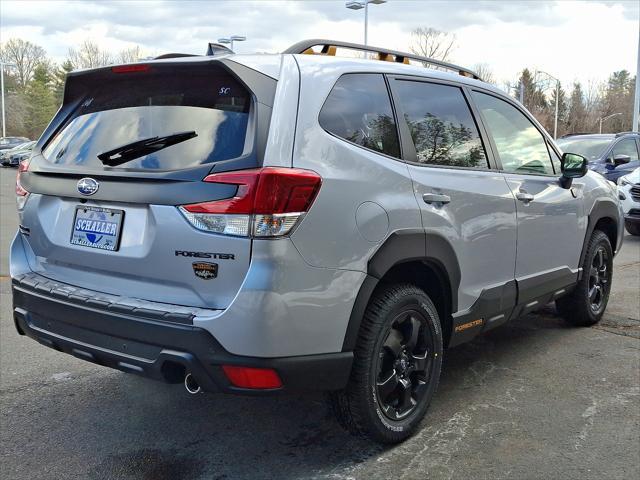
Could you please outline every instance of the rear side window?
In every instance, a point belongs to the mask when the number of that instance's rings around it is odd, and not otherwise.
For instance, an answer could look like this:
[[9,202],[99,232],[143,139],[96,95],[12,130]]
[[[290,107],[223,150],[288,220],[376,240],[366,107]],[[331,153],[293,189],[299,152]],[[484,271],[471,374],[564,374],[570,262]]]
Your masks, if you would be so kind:
[[474,91],[473,97],[485,120],[490,133],[495,143],[504,171],[516,173],[552,175],[554,173],[545,139],[540,132],[526,116],[516,108],[507,102],[493,96]]
[[341,77],[333,88],[320,112],[319,123],[327,131],[337,136],[366,148],[395,157],[400,157],[399,142],[389,96],[384,79],[381,74],[346,74]]
[[[51,163],[82,169],[115,168],[153,170],[176,170],[238,157],[244,152],[251,98],[250,94],[241,83],[219,66],[205,65],[163,66],[151,65],[148,71],[128,73],[97,72],[71,79],[67,86],[79,101],[79,106],[71,114],[62,128],[48,143],[43,152],[44,157]],[[148,140],[152,142],[144,151],[139,144],[121,155],[117,152],[119,148]],[[114,151],[106,163],[104,153]],[[171,137],[172,141],[161,143],[164,137]],[[152,143],[155,136],[161,141]]]
[[625,155],[630,157],[630,161],[638,161],[639,159],[638,152],[635,141],[632,137],[628,139],[624,139],[619,141],[614,147],[611,154],[611,159],[612,159],[619,155]]
[[479,168],[488,168],[487,159],[477,126],[461,90],[457,87],[423,82],[400,80],[394,83],[394,91],[397,95],[416,149],[418,162],[433,165]]

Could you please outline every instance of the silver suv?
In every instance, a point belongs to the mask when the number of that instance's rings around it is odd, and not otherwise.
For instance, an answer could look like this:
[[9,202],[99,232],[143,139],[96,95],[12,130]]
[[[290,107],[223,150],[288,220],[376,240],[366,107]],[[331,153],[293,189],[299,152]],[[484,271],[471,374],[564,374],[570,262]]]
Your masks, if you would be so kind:
[[303,41],[279,55],[250,55],[168,56],[148,62],[72,72],[67,79],[62,107],[39,140],[30,159],[20,165],[17,187],[20,228],[10,249],[15,328],[44,345],[105,366],[174,383],[184,382],[188,390],[259,394],[310,389],[327,390],[338,417],[349,430],[382,442],[399,442],[415,431],[437,389],[444,348],[458,344],[555,300],[560,313],[573,325],[598,323],[606,307],[611,285],[613,256],[621,246],[623,221],[614,185],[587,169],[584,157],[560,152],[544,130],[520,104],[464,68],[399,52],[329,41]]

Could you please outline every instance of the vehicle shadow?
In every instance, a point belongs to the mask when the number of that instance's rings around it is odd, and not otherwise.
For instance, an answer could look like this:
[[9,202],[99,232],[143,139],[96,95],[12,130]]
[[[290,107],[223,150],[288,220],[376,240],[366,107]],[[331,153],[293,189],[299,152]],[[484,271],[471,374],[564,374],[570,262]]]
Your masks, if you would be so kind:
[[[53,385],[53,390],[26,405],[21,417],[32,425],[36,422],[46,423],[37,429],[42,435],[11,439],[37,459],[64,458],[67,466],[71,463],[82,478],[101,479],[179,480],[184,479],[280,479],[349,477],[349,472],[391,450],[398,449],[397,454],[414,455],[429,440],[419,435],[399,447],[383,447],[349,435],[338,426],[321,394],[290,395],[262,398],[208,394],[188,395],[183,387],[167,385],[109,370],[99,370],[94,374]],[[465,403],[472,403],[483,388],[492,389],[499,378],[489,374],[498,366],[506,365],[518,358],[522,362],[539,353],[541,344],[561,340],[572,332],[548,311],[543,315],[530,315],[486,334],[473,342],[449,350],[445,358],[441,385],[424,424],[434,430],[447,423],[453,413]],[[56,398],[64,398],[59,405],[51,404]]]

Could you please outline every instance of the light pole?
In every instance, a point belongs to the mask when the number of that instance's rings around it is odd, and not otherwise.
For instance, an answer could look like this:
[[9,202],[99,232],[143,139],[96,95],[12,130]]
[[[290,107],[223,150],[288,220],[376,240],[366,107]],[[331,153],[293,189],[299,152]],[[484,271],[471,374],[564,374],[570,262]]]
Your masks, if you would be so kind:
[[599,120],[599,132],[601,135],[602,131],[602,123],[608,119],[619,115],[622,115],[622,113],[615,113],[605,117],[601,117]]
[[634,106],[632,126],[631,131],[640,131],[640,27],[639,29],[638,49],[637,54],[637,65],[635,87],[634,102]]
[[220,38],[219,37],[218,42],[222,44],[228,44],[231,46],[229,47],[233,52],[233,47],[234,41],[244,41],[246,40],[246,36],[234,35],[230,35],[232,36]]
[[0,88],[1,92],[2,114],[2,136],[5,137],[6,135],[6,131],[5,108],[5,101],[4,80],[4,66],[10,67],[17,66],[13,63],[4,62],[0,61]]
[[536,73],[541,73],[547,76],[556,82],[556,93],[555,106],[554,129],[554,139],[557,139],[558,114],[559,104],[560,82],[557,78],[544,71],[539,71]]
[[364,46],[368,45],[368,5],[371,4],[379,5],[380,4],[386,3],[386,0],[362,0],[358,1],[347,1],[345,5],[347,9],[357,10],[364,9]]

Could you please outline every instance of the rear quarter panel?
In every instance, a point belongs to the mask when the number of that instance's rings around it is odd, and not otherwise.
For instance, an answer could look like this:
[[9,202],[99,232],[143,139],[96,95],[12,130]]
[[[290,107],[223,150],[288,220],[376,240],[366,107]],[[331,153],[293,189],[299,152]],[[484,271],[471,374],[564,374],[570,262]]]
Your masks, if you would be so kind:
[[[400,230],[422,228],[419,209],[412,192],[412,183],[406,165],[398,160],[365,149],[329,134],[319,125],[318,116],[326,98],[342,73],[347,73],[343,69],[301,59],[299,64],[301,72],[300,98],[293,159],[293,166],[312,170],[321,175],[323,183],[318,196],[309,212],[292,235],[293,242],[306,261],[312,266],[366,271],[368,260],[390,233]],[[351,66],[348,73],[372,72],[371,64],[363,64],[360,68]],[[331,63],[339,68],[340,62],[335,60]]]

